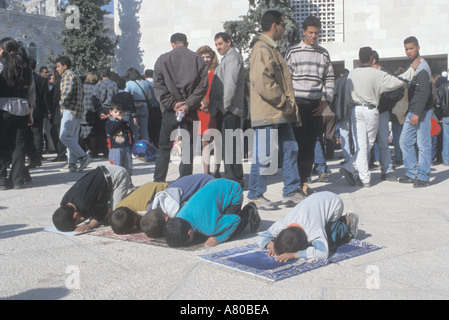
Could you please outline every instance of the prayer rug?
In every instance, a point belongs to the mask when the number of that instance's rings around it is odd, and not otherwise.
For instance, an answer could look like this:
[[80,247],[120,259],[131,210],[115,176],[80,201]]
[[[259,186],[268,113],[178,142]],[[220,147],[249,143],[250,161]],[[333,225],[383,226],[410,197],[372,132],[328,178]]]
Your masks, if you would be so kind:
[[[112,239],[132,242],[163,247],[169,248],[169,247],[164,238],[151,238],[147,237],[145,233],[137,231],[134,233],[122,235],[115,234],[110,227],[106,227],[108,228],[99,229],[88,234],[91,235]],[[204,247],[204,245],[202,244],[195,243],[186,247],[178,248],[176,249],[191,251]]]
[[275,261],[274,258],[266,255],[266,251],[261,249],[254,244],[205,255],[201,255],[198,257],[207,261],[220,264],[233,269],[274,281],[278,281],[326,266],[332,263],[338,263],[342,261],[378,250],[383,248],[356,239],[352,239],[351,241],[338,247],[335,251],[330,253],[328,260],[306,260],[302,259],[289,261],[285,263]]

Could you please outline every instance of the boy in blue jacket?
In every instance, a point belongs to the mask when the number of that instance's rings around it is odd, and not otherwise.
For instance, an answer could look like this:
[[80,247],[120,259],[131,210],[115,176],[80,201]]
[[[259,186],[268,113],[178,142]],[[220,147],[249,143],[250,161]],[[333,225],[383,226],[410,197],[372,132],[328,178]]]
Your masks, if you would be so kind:
[[183,247],[193,242],[196,234],[201,234],[208,237],[204,245],[208,247],[213,247],[228,240],[231,236],[241,231],[250,223],[252,232],[256,232],[259,229],[261,220],[256,207],[252,202],[242,209],[243,193],[240,184],[234,181],[225,179],[216,179],[208,183],[193,195],[190,199],[181,209],[175,218],[169,220],[165,226],[164,233],[167,244],[171,247]]

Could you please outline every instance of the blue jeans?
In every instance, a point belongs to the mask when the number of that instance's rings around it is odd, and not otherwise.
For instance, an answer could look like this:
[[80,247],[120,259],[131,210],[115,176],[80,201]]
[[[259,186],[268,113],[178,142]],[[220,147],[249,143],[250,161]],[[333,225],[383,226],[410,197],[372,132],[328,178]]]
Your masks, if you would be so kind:
[[[406,174],[408,177],[413,179],[417,178],[423,181],[430,181],[430,168],[432,160],[431,126],[431,118],[433,114],[433,110],[428,110],[415,127],[410,124],[410,119],[414,114],[409,112],[405,121],[400,139],[400,143],[403,156],[404,166],[407,171]],[[417,160],[415,145],[417,143],[418,151],[418,158]]]
[[400,138],[402,131],[403,126],[402,124],[398,124],[393,122],[392,125],[393,135],[394,155],[394,161],[402,161],[403,157],[402,156],[402,152],[400,146]]
[[[282,167],[284,187],[283,190],[283,196],[290,196],[297,192],[300,182],[299,174],[297,165],[298,147],[291,125],[288,123],[255,128],[255,137],[253,147],[253,155],[248,188],[249,188],[248,199],[259,199],[267,190],[267,175],[275,175],[277,168],[277,163],[278,151],[282,152]],[[276,131],[278,135],[278,141],[270,141],[276,136],[272,136]]]
[[443,163],[447,165],[449,165],[449,117],[445,117],[442,119],[443,139],[443,146],[442,155]]
[[81,119],[74,117],[72,113],[68,110],[64,110],[61,121],[60,136],[60,140],[64,145],[67,149],[68,159],[68,164],[75,165],[79,159],[85,157],[86,153],[79,144],[79,139],[80,127]]

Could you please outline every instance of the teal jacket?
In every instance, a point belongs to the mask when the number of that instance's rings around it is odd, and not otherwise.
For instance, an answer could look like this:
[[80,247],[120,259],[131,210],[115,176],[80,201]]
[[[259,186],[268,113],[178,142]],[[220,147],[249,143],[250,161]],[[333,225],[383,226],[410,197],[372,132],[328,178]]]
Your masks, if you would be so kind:
[[194,194],[190,199],[181,209],[176,216],[182,218],[188,221],[194,231],[207,236],[215,236],[220,244],[229,239],[236,229],[240,222],[239,214],[243,200],[243,193],[240,184],[234,181],[225,179],[217,179],[209,182]]

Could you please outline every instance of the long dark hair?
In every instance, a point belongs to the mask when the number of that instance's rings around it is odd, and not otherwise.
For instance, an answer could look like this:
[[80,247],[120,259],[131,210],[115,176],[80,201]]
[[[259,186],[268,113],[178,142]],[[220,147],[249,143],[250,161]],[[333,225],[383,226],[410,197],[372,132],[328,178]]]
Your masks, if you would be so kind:
[[0,40],[0,46],[3,50],[1,63],[3,64],[3,71],[1,76],[5,79],[8,85],[17,89],[26,89],[31,85],[32,81],[32,70],[30,65],[30,61],[26,52],[22,45],[21,46],[18,42],[11,38],[4,38]]

